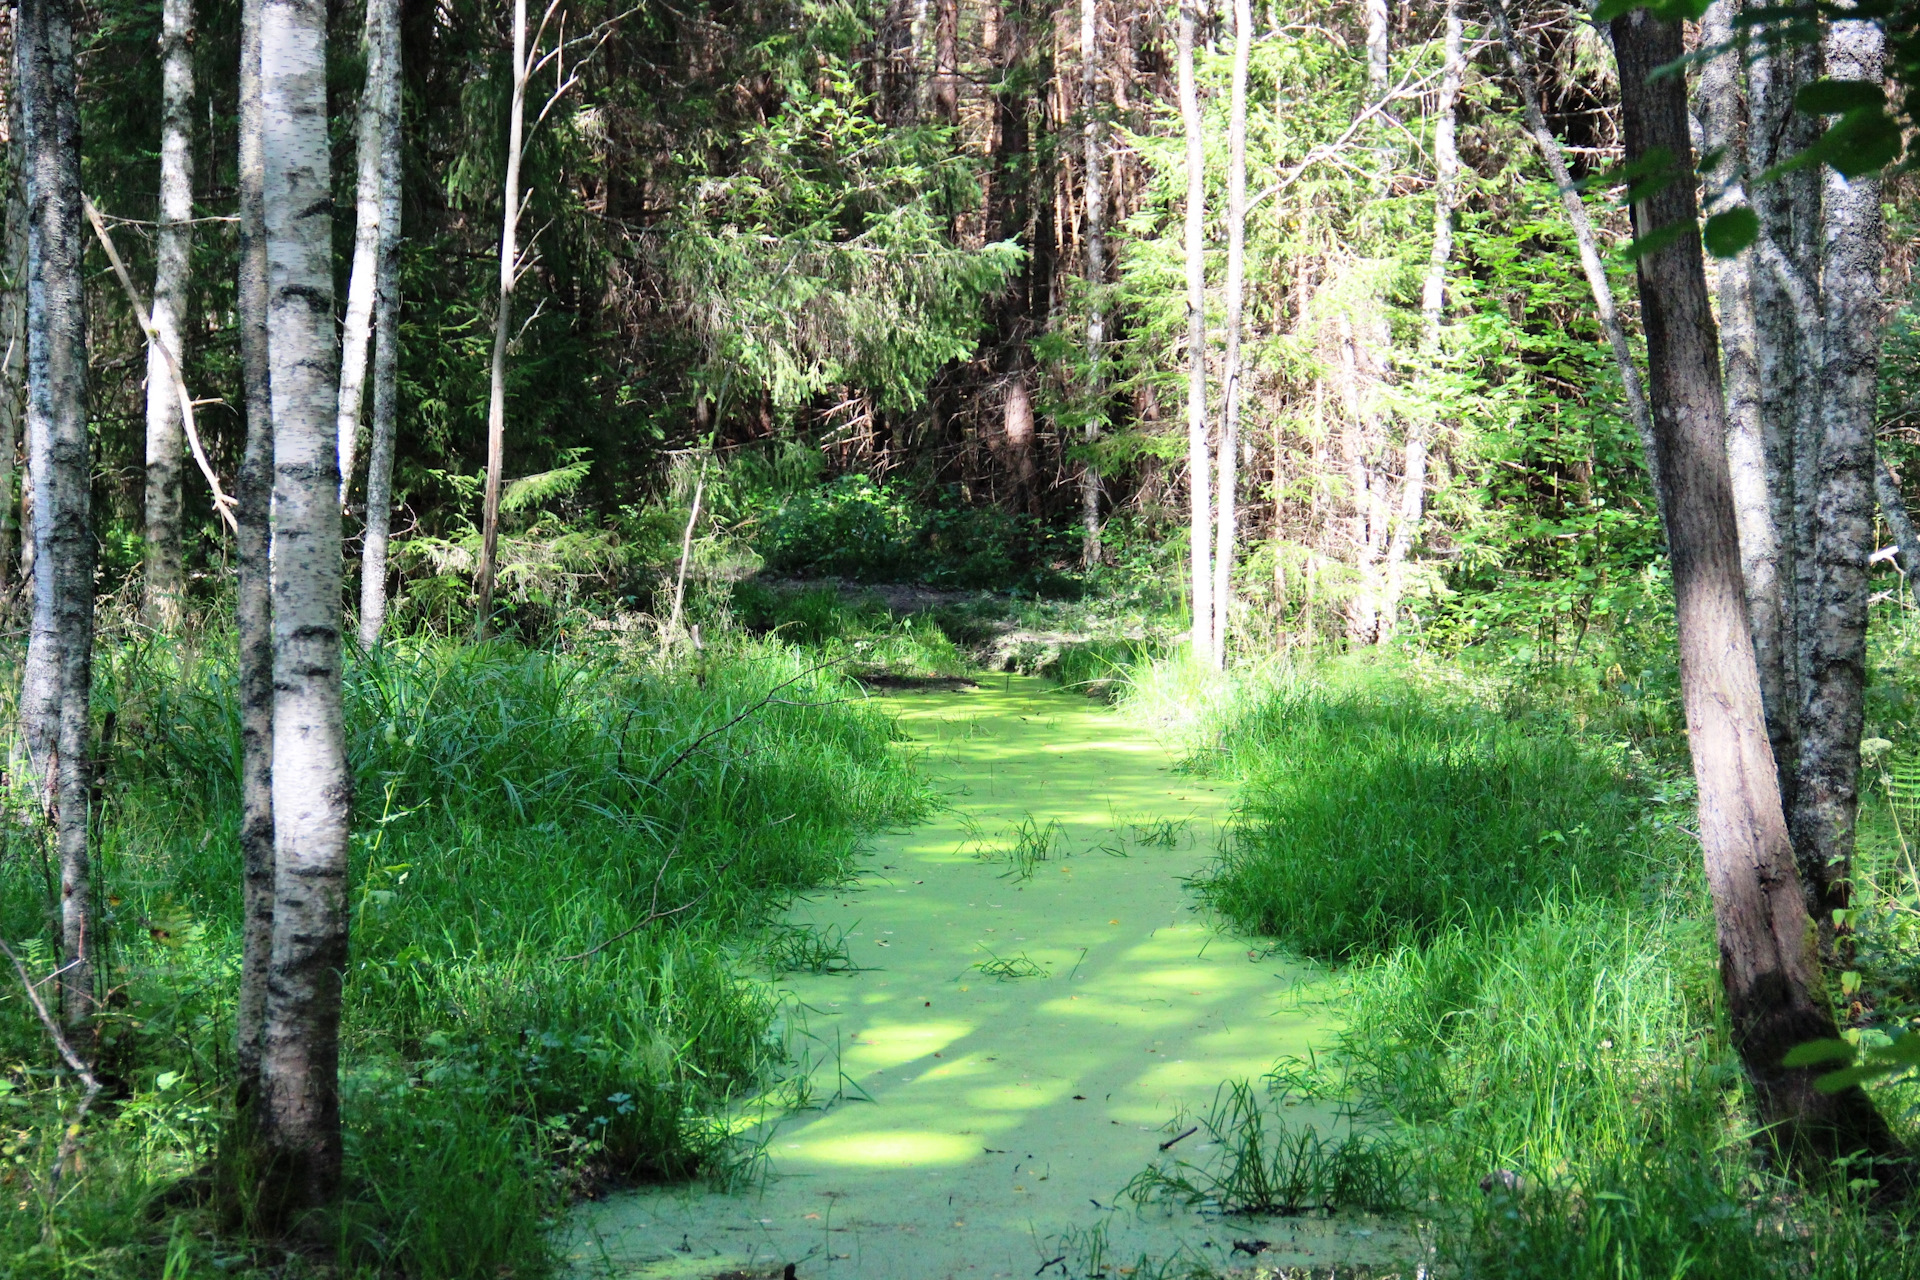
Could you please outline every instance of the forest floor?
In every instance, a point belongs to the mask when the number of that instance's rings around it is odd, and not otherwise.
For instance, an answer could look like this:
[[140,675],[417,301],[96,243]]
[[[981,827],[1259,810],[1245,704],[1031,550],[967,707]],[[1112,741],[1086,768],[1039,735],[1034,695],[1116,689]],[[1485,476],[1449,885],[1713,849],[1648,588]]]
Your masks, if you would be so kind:
[[[1179,771],[1172,755],[1110,710],[1026,676],[987,676],[980,688],[899,694],[892,705],[949,803],[930,822],[874,839],[864,871],[851,883],[800,901],[791,921],[845,944],[846,963],[783,981],[791,1050],[810,1076],[813,1105],[764,1126],[765,1174],[740,1193],[651,1189],[581,1206],[570,1225],[569,1260],[582,1274],[615,1278],[793,1274],[886,1280],[1095,1274],[1102,1260],[1128,1274],[1135,1259],[1182,1257],[1227,1271],[1236,1261],[1268,1267],[1382,1261],[1414,1243],[1392,1225],[1360,1217],[1259,1219],[1115,1202],[1120,1190],[1213,1105],[1224,1081],[1261,1078],[1277,1060],[1325,1045],[1330,1028],[1312,1001],[1323,973],[1223,934],[1197,911],[1185,881],[1211,863],[1233,787]],[[1204,1158],[1205,1129],[1173,1143],[1172,1155]],[[1336,1114],[1303,1102],[1301,1118],[1333,1128]]]

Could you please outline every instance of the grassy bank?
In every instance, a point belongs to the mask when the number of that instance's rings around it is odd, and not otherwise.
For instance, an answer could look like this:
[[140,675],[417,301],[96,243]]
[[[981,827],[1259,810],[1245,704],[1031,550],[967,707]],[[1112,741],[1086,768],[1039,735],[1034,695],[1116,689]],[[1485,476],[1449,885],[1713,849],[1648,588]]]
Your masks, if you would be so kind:
[[[883,716],[840,676],[778,642],[725,642],[671,671],[617,645],[570,655],[435,642],[400,645],[349,667],[347,701],[356,804],[352,891],[354,934],[344,1036],[351,1195],[335,1259],[350,1271],[420,1277],[539,1275],[551,1268],[545,1225],[572,1190],[609,1179],[725,1176],[750,1154],[729,1136],[726,1115],[769,1082],[782,1051],[769,1029],[775,1010],[739,964],[739,952],[792,893],[845,875],[862,830],[915,817],[927,800]],[[0,1217],[0,1276],[175,1276],[280,1265],[235,1243],[244,1209],[209,1179],[227,1117],[238,949],[237,730],[230,649],[220,642],[169,645],[128,634],[103,646],[97,696],[103,739],[98,880],[110,1001],[94,1047],[110,1087],[85,1140],[84,1171],[47,1200],[44,1180],[65,1103],[47,1048],[16,987],[0,996],[0,1089],[6,1109],[3,1187],[16,1211]],[[41,851],[14,829],[0,867],[0,930],[11,940],[45,938],[49,904]],[[52,966],[45,942],[29,942],[27,959],[42,972]]]
[[[1302,1145],[1283,1120],[1288,1094],[1346,1099],[1367,1152],[1392,1143],[1407,1174],[1398,1201],[1431,1223],[1443,1274],[1523,1278],[1842,1277],[1920,1275],[1908,1213],[1871,1212],[1843,1169],[1823,1188],[1787,1184],[1758,1158],[1744,1084],[1720,1011],[1711,918],[1691,835],[1691,796],[1683,765],[1620,729],[1644,721],[1633,708],[1514,700],[1502,684],[1412,661],[1403,665],[1263,671],[1228,681],[1165,667],[1138,674],[1132,704],[1187,740],[1195,766],[1231,773],[1243,786],[1236,822],[1218,863],[1197,889],[1236,928],[1339,963],[1340,1038],[1328,1055],[1275,1068],[1262,1121],[1270,1162]],[[1360,1148],[1328,1142],[1313,1169],[1289,1166],[1303,1186],[1332,1187]],[[1228,1184],[1251,1157],[1227,1142],[1233,1168],[1168,1171],[1202,1187]],[[1864,857],[1869,877],[1891,868],[1873,815]],[[1862,950],[1893,950],[1896,939],[1869,923]],[[1882,1100],[1902,1117],[1908,1100],[1891,1093]]]

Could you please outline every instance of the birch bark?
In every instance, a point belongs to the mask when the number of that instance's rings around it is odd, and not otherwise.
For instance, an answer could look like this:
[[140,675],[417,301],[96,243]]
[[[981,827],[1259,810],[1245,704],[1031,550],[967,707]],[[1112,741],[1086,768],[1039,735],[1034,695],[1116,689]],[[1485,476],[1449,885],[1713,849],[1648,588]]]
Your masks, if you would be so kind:
[[[1443,331],[1447,275],[1453,243],[1455,209],[1459,200],[1460,167],[1457,146],[1457,111],[1465,70],[1464,25],[1458,0],[1446,0],[1442,79],[1434,124],[1435,185],[1433,238],[1422,290],[1423,349],[1432,356],[1439,353]],[[1383,639],[1396,631],[1405,587],[1405,565],[1423,521],[1429,422],[1416,414],[1407,426],[1399,513],[1385,556],[1385,590],[1379,627]]]
[[[9,82],[6,93],[8,134],[5,156],[4,282],[0,282],[0,344],[4,344],[4,355],[0,357],[0,612],[10,608],[23,523],[16,520],[20,508],[16,503],[17,457],[21,441],[27,341],[26,327],[27,209],[25,198],[24,151],[18,80],[11,75],[12,59],[8,56]],[[18,21],[9,21],[9,44],[17,37]]]
[[347,302],[342,325],[342,350],[337,416],[341,506],[346,508],[355,465],[375,311],[383,236],[384,139],[390,119],[398,113],[397,42],[398,0],[367,0],[363,38],[366,71],[356,127],[357,159],[354,251],[350,270]]
[[156,233],[156,268],[150,320],[154,339],[148,343],[146,388],[145,569],[143,611],[149,624],[168,632],[178,627],[183,615],[185,592],[183,497],[185,438],[176,374],[167,353],[184,360],[183,325],[187,310],[192,232],[193,163],[191,133],[194,86],[192,55],[194,23],[193,0],[163,0],[161,43],[162,79],[159,206]]
[[[1812,1086],[1817,1069],[1787,1069],[1781,1059],[1794,1045],[1836,1035],[1818,951],[1797,876],[1774,775],[1749,631],[1727,459],[1719,353],[1698,238],[1691,233],[1697,214],[1692,182],[1673,182],[1645,196],[1635,207],[1635,230],[1642,237],[1679,223],[1690,232],[1639,258],[1637,269],[1649,358],[1662,495],[1673,569],[1682,689],[1699,804],[1700,840],[1713,901],[1733,1040],[1755,1089],[1761,1115],[1787,1151],[1821,1160],[1852,1152],[1893,1155],[1900,1146],[1862,1090],[1826,1095]],[[1629,164],[1662,151],[1684,163],[1692,157],[1683,81],[1656,73],[1684,55],[1680,29],[1642,10],[1613,21]]]
[[269,377],[274,433],[273,548],[274,663],[273,734],[275,901],[261,1072],[264,1129],[270,1172],[269,1209],[299,1225],[299,1214],[331,1204],[338,1194],[341,1165],[338,1065],[341,982],[347,955],[346,866],[350,786],[344,751],[341,675],[341,538],[335,420],[338,397],[331,244],[325,0],[264,0],[260,29],[263,186],[268,282]]
[[243,1124],[256,1123],[272,941],[275,880],[272,782],[274,662],[270,527],[274,445],[267,318],[269,288],[265,222],[261,84],[261,19],[264,0],[242,0],[238,158],[239,254],[236,296],[247,436],[236,484],[237,629],[241,726],[241,822],[239,834],[243,873],[242,974],[236,1009],[237,1112]]
[[383,121],[380,140],[381,192],[379,264],[376,270],[373,379],[373,416],[368,468],[360,591],[359,639],[369,649],[379,643],[387,608],[387,569],[392,513],[392,480],[397,424],[397,379],[399,354],[401,203],[402,195],[400,73],[401,45],[397,12],[385,31],[389,46],[389,73],[393,81],[392,108]]
[[[1810,573],[1798,626],[1804,679],[1795,798],[1788,817],[1811,910],[1830,954],[1836,927],[1834,914],[1850,903],[1849,878],[1858,803],[1859,746],[1863,725],[1869,557],[1872,553],[1876,400],[1880,328],[1880,277],[1885,248],[1879,177],[1864,174],[1850,180],[1828,167],[1822,173],[1821,293],[1824,347],[1818,401],[1817,448],[1812,469],[1814,489],[1806,504],[1811,514]],[[1876,21],[1833,21],[1825,39],[1826,75],[1878,85],[1883,80],[1884,33]]]
[[517,229],[523,206],[519,182],[523,143],[525,93],[528,78],[527,23],[527,0],[514,0],[511,102],[509,110],[497,305],[490,370],[487,471],[482,524],[482,550],[478,573],[475,635],[484,640],[490,626],[494,598],[499,515],[503,481],[507,351],[511,317],[511,296],[519,274]]
[[1212,544],[1211,453],[1207,415],[1205,313],[1206,306],[1204,249],[1205,199],[1204,143],[1194,62],[1194,45],[1198,17],[1193,0],[1180,0],[1177,30],[1178,88],[1185,140],[1186,190],[1184,238],[1186,290],[1188,381],[1187,401],[1192,613],[1191,647],[1195,656],[1209,666],[1215,663],[1212,641]]
[[[1104,181],[1105,155],[1103,124],[1099,117],[1100,47],[1098,37],[1098,0],[1080,0],[1081,94],[1085,218],[1084,249],[1089,302],[1087,339],[1089,417],[1082,435],[1089,446],[1099,437],[1104,384],[1101,366],[1107,324],[1104,293],[1106,278],[1106,198]],[[1082,562],[1087,568],[1095,564],[1100,556],[1100,510],[1101,478],[1097,467],[1090,458],[1083,465],[1080,478],[1083,534]]]
[[1211,655],[1216,668],[1225,666],[1232,600],[1232,572],[1237,541],[1237,475],[1243,371],[1241,353],[1245,291],[1246,171],[1246,125],[1249,64],[1253,25],[1250,0],[1233,0],[1234,48],[1229,112],[1228,245],[1225,286],[1226,333],[1223,369],[1222,420],[1218,454],[1217,531],[1215,546]]
[[43,721],[26,723],[34,768],[57,814],[62,952],[60,990],[64,1019],[73,1027],[91,1015],[93,994],[89,839],[89,734],[94,552],[90,506],[91,451],[87,425],[87,359],[81,215],[80,142],[69,0],[23,0],[18,10],[20,77],[27,151],[28,249],[28,425],[34,482],[35,592],[25,711]]

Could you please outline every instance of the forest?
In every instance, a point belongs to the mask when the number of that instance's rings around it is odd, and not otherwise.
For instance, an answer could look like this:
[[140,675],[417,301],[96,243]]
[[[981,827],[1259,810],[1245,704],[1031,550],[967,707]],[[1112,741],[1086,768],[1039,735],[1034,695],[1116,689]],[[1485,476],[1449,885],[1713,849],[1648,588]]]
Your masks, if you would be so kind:
[[19,0],[1,11],[0,567],[0,1280],[954,1277],[1585,1280],[1920,1276],[1920,577],[1920,252],[1920,7],[1907,0],[693,0]]

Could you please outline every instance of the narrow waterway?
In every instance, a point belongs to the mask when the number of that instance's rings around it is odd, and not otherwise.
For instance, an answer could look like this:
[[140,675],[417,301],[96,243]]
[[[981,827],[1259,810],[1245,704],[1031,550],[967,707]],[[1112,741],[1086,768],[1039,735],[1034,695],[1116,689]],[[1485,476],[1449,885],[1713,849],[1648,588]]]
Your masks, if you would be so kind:
[[[1112,1276],[1141,1256],[1204,1258],[1223,1268],[1256,1260],[1233,1243],[1267,1240],[1258,1262],[1319,1264],[1378,1251],[1369,1223],[1249,1220],[1115,1204],[1116,1193],[1233,1078],[1259,1078],[1280,1058],[1325,1044],[1325,1027],[1300,998],[1314,970],[1255,952],[1197,915],[1183,880],[1207,863],[1227,815],[1231,786],[1179,773],[1166,750],[1107,709],[1032,679],[996,677],[979,690],[899,695],[888,700],[950,805],[921,826],[876,838],[857,882],[797,904],[792,919],[846,935],[857,972],[787,978],[789,1040],[811,1070],[815,1108],[786,1116],[769,1139],[770,1175],[746,1192],[648,1191],[583,1206],[571,1224],[570,1253],[584,1275],[631,1277],[779,1276],[790,1262],[797,1276],[896,1280],[1082,1274],[1104,1259]],[[1053,847],[1025,880],[980,852],[1017,846],[1022,832]],[[1205,1131],[1183,1139],[1170,1154],[1203,1161]]]

